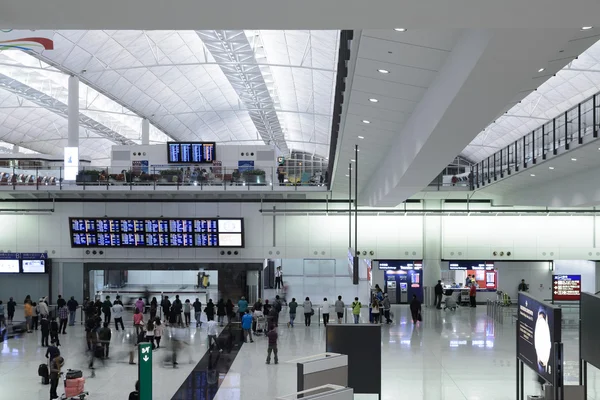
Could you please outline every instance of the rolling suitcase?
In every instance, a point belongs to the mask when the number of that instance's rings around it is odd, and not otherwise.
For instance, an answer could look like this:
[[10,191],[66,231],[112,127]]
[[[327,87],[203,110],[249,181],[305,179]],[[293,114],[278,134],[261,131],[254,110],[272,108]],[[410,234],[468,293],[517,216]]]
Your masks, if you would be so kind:
[[49,384],[49,370],[47,364],[40,364],[38,368],[38,375],[39,377],[40,375],[42,384],[46,385]]

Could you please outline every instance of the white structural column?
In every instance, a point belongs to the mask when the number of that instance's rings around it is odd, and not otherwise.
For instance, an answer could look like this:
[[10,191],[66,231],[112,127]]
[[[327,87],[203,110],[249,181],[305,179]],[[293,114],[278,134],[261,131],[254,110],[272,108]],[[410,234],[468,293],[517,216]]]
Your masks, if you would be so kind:
[[[423,267],[424,279],[424,286],[433,289],[437,282],[441,277],[442,239],[442,216],[438,215],[423,215],[423,255],[424,263]],[[440,200],[425,200],[424,205],[425,209],[441,209],[442,205]]]
[[20,147],[18,145],[14,144],[12,148],[12,153],[14,154],[18,154],[20,151]]
[[150,130],[149,124],[149,120],[145,117],[142,121],[141,142],[142,145],[149,145],[150,137],[149,129]]
[[69,76],[68,85],[68,147],[79,147],[79,78],[75,76]]

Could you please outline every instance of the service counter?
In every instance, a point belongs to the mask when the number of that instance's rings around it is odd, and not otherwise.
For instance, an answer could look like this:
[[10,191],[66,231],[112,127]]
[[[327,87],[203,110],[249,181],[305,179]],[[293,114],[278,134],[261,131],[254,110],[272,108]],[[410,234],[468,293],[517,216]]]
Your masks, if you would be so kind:
[[[497,299],[497,289],[477,288],[476,297],[476,302],[479,304],[485,304],[489,300],[493,301]],[[468,296],[469,288],[459,288],[445,287],[444,290],[444,299],[448,290],[451,290],[456,301],[460,304],[461,294]]]

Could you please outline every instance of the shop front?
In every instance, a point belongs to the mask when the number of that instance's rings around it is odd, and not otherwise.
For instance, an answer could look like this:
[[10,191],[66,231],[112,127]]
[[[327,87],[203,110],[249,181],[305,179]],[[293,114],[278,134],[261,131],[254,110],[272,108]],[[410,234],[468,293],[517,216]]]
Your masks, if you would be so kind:
[[384,279],[385,285],[384,290],[388,295],[392,304],[409,304],[414,294],[422,303],[423,299],[423,262],[411,260],[410,261],[402,260],[380,260],[377,267],[384,272]]
[[457,261],[453,260],[448,262],[448,270],[443,274],[442,283],[446,293],[453,291],[457,301],[464,303],[469,296],[468,291],[473,284],[476,288],[476,301],[479,303],[485,302],[489,299],[494,301],[497,297],[498,274],[494,262],[477,260],[473,260]]

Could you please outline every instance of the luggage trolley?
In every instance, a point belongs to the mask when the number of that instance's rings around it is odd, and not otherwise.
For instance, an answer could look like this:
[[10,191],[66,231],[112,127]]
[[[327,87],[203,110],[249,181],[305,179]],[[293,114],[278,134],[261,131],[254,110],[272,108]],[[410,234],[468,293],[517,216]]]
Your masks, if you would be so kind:
[[68,369],[66,374],[61,372],[62,377],[63,375],[65,393],[61,394],[60,400],[84,400],[90,394],[84,389],[85,380],[82,375],[82,371],[78,370],[72,370]]
[[461,289],[460,292],[460,305],[468,305],[470,304],[470,300],[469,289]]
[[259,333],[264,334],[266,335],[267,331],[267,321],[266,317],[262,316],[260,316],[256,318],[256,334],[258,335]]

